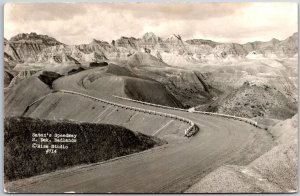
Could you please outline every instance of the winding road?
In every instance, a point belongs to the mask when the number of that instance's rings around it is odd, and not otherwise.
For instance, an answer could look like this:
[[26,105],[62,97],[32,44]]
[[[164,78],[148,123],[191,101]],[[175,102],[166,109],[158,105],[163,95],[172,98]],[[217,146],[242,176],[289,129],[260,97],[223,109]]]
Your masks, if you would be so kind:
[[[178,193],[184,191],[210,172],[222,165],[230,164],[245,165],[261,155],[270,149],[272,145],[272,139],[269,134],[265,131],[243,122],[214,116],[210,116],[194,113],[151,106],[116,98],[104,92],[95,90],[85,89],[82,82],[86,75],[92,73],[96,69],[84,71],[76,74],[60,78],[54,82],[53,88],[57,90],[67,90],[81,93],[118,103],[144,109],[153,110],[176,115],[192,120],[200,129],[199,133],[192,137],[179,140],[172,141],[165,145],[158,147],[139,153],[104,162],[93,164],[74,167],[67,169],[12,182],[6,184],[6,189],[10,192],[31,193],[60,193],[65,192],[88,193],[105,193],[109,192],[116,193]],[[104,68],[97,68],[100,72]]]

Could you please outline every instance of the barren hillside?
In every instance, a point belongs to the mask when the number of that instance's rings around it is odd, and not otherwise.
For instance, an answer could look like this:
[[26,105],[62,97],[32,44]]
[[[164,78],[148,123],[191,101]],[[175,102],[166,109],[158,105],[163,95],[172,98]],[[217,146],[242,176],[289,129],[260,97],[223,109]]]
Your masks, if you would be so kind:
[[[32,75],[31,71],[49,70],[64,75],[73,74],[85,70],[93,65],[109,62],[107,70],[112,76],[106,77],[98,76],[97,72],[85,80],[85,85],[94,90],[105,89],[110,90],[109,85],[105,85],[105,78],[112,82],[116,88],[109,93],[158,104],[186,108],[195,107],[203,111],[216,111],[239,116],[256,117],[262,116],[277,119],[287,118],[295,114],[297,101],[297,76],[298,70],[296,56],[298,52],[297,33],[284,40],[273,39],[268,42],[253,42],[245,44],[229,43],[220,43],[209,40],[198,39],[184,40],[178,33],[165,38],[160,37],[152,33],[147,33],[140,38],[128,37],[122,37],[109,43],[104,41],[94,40],[88,44],[74,45],[70,46],[63,44],[48,36],[32,33],[18,35],[9,40],[5,40],[5,82],[6,92],[16,84]],[[250,99],[239,100],[240,93],[249,95]],[[251,88],[242,87],[245,82],[250,82]],[[26,48],[29,42],[40,45]],[[273,91],[268,92],[259,89],[264,89],[266,85]],[[20,45],[19,49],[11,48],[13,43]],[[270,98],[270,103],[263,101],[263,96]],[[159,88],[156,92],[157,96],[153,96],[155,88]],[[258,102],[255,107],[251,102]],[[24,55],[21,59],[16,57]],[[258,86],[254,91],[254,85]],[[242,106],[241,110],[236,108]]]
[[289,193],[287,192],[294,193],[298,191],[298,179],[297,175],[298,161],[298,147],[297,143],[298,115],[296,115],[290,119],[280,122],[270,129],[270,134],[272,134],[274,139],[277,144],[269,151],[246,166],[229,165],[221,167],[204,177],[204,178],[187,190],[187,193]]

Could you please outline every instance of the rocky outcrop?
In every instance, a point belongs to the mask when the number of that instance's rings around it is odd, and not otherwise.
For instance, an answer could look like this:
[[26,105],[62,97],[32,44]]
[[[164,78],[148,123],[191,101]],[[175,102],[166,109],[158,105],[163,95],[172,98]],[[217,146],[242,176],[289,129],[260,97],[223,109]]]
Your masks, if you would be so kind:
[[186,108],[194,106],[205,103],[210,100],[214,97],[221,93],[220,91],[210,85],[207,81],[207,75],[201,73],[197,71],[186,70],[173,68],[154,56],[147,53],[138,52],[130,56],[126,64],[126,69],[132,73],[141,78],[145,78],[156,81],[164,85],[170,93],[186,107]]
[[[298,52],[297,33],[286,39],[281,41],[276,39],[273,39],[267,42],[260,42],[258,41],[244,44],[230,43],[220,43],[209,40],[197,39],[184,40],[180,35],[174,34],[167,38],[163,39],[153,33],[148,32],[140,38],[128,37],[122,37],[109,43],[104,41],[94,40],[90,43],[73,46],[68,46],[61,43],[55,39],[45,35],[39,35],[35,33],[25,34],[20,34],[13,37],[9,40],[4,40],[4,51],[5,59],[18,62],[34,62],[39,61],[46,56],[44,53],[52,52],[54,48],[65,48],[57,51],[54,50],[56,56],[64,56],[63,54],[57,54],[60,52],[65,53],[66,49],[68,51],[65,56],[70,57],[79,62],[84,61],[110,60],[127,60],[130,56],[136,52],[144,52],[146,51],[171,65],[186,65],[210,61],[227,59],[231,60],[243,58],[257,58],[258,55],[260,58],[271,57],[278,58],[287,57],[294,57]],[[58,63],[64,63],[64,60],[58,61]],[[46,49],[51,46],[53,49]]]
[[143,41],[151,43],[157,43],[162,42],[162,39],[154,34],[155,33],[149,32],[148,32],[144,34],[142,38],[143,40]]
[[49,46],[54,45],[62,44],[54,38],[50,37],[47,35],[41,35],[34,33],[23,33],[12,37],[9,41],[12,42],[34,42],[34,41],[38,43],[42,43]]
[[290,118],[297,113],[297,104],[293,102],[276,89],[270,87],[266,85],[261,86],[253,85],[248,84],[250,83],[245,83],[242,87],[235,89],[211,103],[205,110],[226,114],[234,115],[249,118],[261,117],[268,118],[278,119],[282,120],[285,119]]
[[13,74],[8,71],[5,70],[4,73],[4,87],[8,87],[12,80],[13,80],[14,76]]
[[[275,57],[275,58],[290,57],[298,53],[297,33],[290,37],[282,41],[274,39],[268,42],[260,42],[258,41],[244,44],[232,43],[220,43],[209,40],[197,39],[192,39],[184,41],[180,35],[174,34],[166,39],[161,38],[152,33],[146,33],[142,38],[122,37],[114,42],[113,46],[125,48],[129,50],[142,51],[146,49],[151,49],[151,54],[155,55],[159,51],[163,60],[175,65],[181,63],[189,64],[198,63],[209,61],[228,59],[231,60],[245,58],[249,53],[254,52],[264,58]],[[177,59],[172,61],[167,58]],[[250,55],[252,59],[254,57]]]
[[139,48],[138,42],[141,40],[133,37],[126,37],[122,36],[121,38],[116,40],[115,42],[115,46],[118,47],[131,48],[136,50],[140,49]]
[[91,51],[87,48],[84,48],[79,46],[75,46],[57,45],[59,46],[54,46],[46,48],[38,55],[38,62],[44,62],[52,64],[68,63],[79,64],[83,62],[102,62],[103,60],[107,60],[106,56],[105,55],[101,50],[88,52]]
[[281,41],[277,39],[273,38],[273,39],[267,42],[263,42],[257,41],[249,43],[244,44],[243,46],[246,50],[247,52],[256,51],[257,51],[257,53],[261,54],[266,57],[291,57],[298,53],[298,41],[297,43],[298,37],[298,33],[294,33],[294,34],[286,39]]
[[186,42],[191,45],[201,46],[202,45],[207,45],[213,48],[220,44],[220,43],[209,40],[199,39],[189,39],[191,40],[187,40]]
[[8,88],[11,88],[15,86],[25,79],[26,79],[34,75],[39,71],[36,70],[26,70],[18,72],[15,76],[11,74],[11,78],[12,77],[10,81],[7,85]]
[[244,48],[242,45],[234,43],[228,43],[224,44],[220,44],[215,47],[212,51],[212,52],[215,56],[220,58],[233,57],[243,57],[247,55],[248,53]]
[[160,60],[162,59],[159,59],[152,55],[148,53],[138,52],[136,52],[128,58],[127,64],[132,67],[144,67],[142,66],[151,67],[167,67],[170,65],[168,65]]
[[109,54],[110,54],[117,51],[115,47],[107,42],[94,39],[93,40],[91,43],[87,44],[82,44],[77,46],[78,49],[84,53],[88,54],[91,53],[95,52],[109,56]]
[[38,54],[45,48],[52,46],[63,44],[61,43],[55,39],[46,35],[39,35],[35,33],[29,33],[31,34],[23,33],[17,35],[13,37],[8,41],[7,40],[4,44],[4,53],[10,58],[15,61],[21,62],[28,61],[36,61],[37,59]]

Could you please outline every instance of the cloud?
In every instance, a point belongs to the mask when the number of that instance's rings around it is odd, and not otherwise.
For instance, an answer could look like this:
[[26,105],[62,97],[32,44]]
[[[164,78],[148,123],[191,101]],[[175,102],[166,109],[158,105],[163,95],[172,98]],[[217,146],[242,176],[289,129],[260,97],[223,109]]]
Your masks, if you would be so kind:
[[143,18],[165,20],[203,20],[203,19],[220,17],[231,14],[237,11],[240,8],[248,5],[245,3],[180,3],[176,4],[168,3],[106,3],[98,9],[107,9],[113,12],[122,12],[129,13],[133,16],[139,18]]
[[10,4],[10,3],[5,5],[5,16],[7,20],[15,21],[26,20],[33,20],[37,21],[44,20],[42,21],[53,20],[60,20],[58,19],[67,20],[72,19],[74,16],[79,15],[85,15],[87,11],[85,6],[83,5],[85,4],[65,3],[60,4],[54,3],[34,3],[36,4],[28,3],[18,3]]
[[297,3],[188,3],[114,3],[86,4],[82,3],[80,4],[6,4],[5,9],[4,35],[7,39],[19,33],[30,32],[35,32],[52,36],[56,38],[60,41],[69,44],[89,43],[93,38],[108,41],[124,36],[129,36],[140,37],[147,32],[152,32],[165,38],[175,33],[180,34],[184,39],[199,38],[223,42],[245,42],[258,40],[267,41],[274,37],[282,40],[297,31]]

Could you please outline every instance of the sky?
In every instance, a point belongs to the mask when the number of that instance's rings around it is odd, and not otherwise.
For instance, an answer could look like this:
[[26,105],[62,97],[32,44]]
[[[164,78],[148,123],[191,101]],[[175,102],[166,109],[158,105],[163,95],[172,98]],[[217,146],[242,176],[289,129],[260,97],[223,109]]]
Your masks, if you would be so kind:
[[167,38],[173,34],[180,34],[184,40],[196,38],[201,39],[208,39],[220,42],[229,42],[244,43],[254,41],[268,41],[274,38],[281,40],[286,38],[296,32],[298,32],[298,14],[297,3],[288,3],[278,2],[274,3],[258,2],[250,3],[100,3],[96,4],[78,3],[54,3],[56,4],[44,3],[13,3],[5,4],[4,11],[4,37],[8,39],[17,34],[35,32],[39,34],[45,34],[54,37],[59,41],[68,44],[78,44],[89,43],[94,39],[102,40],[110,42],[123,36],[132,37],[141,37],[147,32],[152,32],[163,38]]

